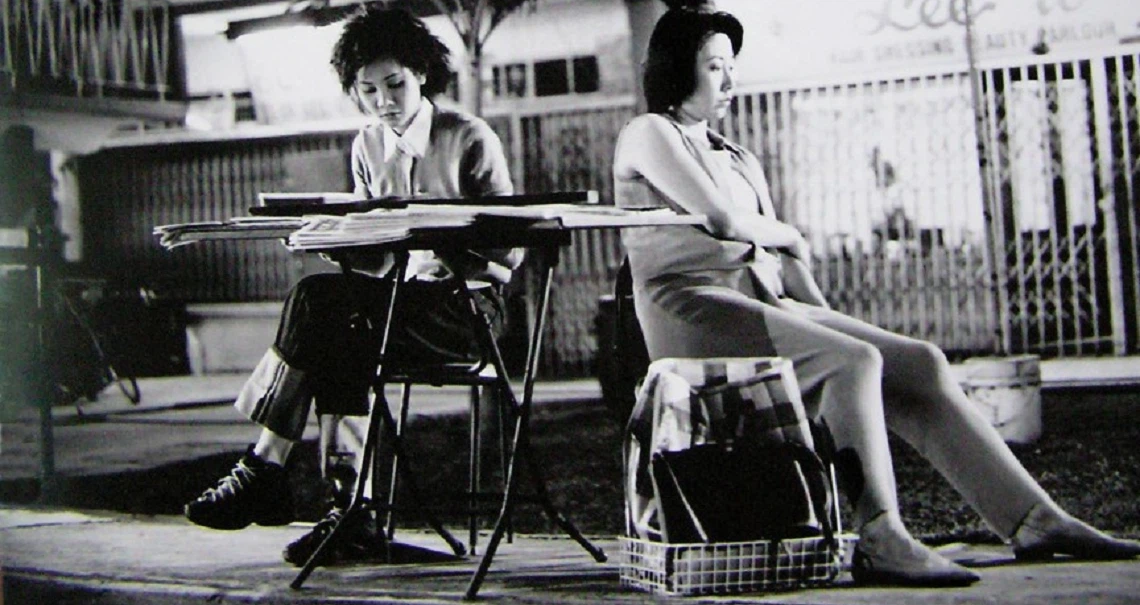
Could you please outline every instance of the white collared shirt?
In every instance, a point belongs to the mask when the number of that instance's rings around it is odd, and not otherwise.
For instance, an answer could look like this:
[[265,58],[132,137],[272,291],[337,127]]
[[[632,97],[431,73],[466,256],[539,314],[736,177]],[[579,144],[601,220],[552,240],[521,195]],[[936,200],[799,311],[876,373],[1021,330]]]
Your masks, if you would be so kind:
[[[416,158],[422,158],[426,152],[430,136],[434,106],[427,98],[423,98],[420,105],[405,131],[398,139],[395,144],[398,149]],[[396,132],[389,129],[394,135]]]
[[362,198],[405,197],[421,193],[416,185],[412,168],[415,160],[423,157],[429,144],[434,106],[430,101],[424,98],[404,133],[400,135],[387,124],[379,123],[361,130],[361,144],[366,163],[370,168],[367,175],[356,173],[354,193]]

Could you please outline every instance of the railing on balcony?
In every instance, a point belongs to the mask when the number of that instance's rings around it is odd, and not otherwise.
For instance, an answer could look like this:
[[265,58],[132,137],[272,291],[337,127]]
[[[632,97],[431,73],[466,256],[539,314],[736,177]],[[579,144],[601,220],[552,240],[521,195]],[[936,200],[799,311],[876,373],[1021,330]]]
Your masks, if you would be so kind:
[[5,91],[88,97],[117,96],[164,100],[177,90],[174,20],[169,4],[163,0],[0,0],[0,80]]

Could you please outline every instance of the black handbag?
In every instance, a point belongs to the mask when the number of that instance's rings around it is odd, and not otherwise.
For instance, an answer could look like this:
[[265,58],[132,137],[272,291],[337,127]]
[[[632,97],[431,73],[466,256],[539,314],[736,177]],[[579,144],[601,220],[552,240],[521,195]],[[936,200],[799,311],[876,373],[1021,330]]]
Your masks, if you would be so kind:
[[625,445],[627,529],[632,537],[675,544],[756,541],[822,537],[834,547],[838,523],[832,460],[833,445],[827,429],[807,419],[790,362],[779,358],[716,358],[708,359],[664,359],[652,364],[629,423]]
[[772,445],[743,442],[730,448],[717,444],[704,444],[680,451],[655,453],[651,465],[652,479],[659,502],[664,532],[672,543],[715,542],[734,542],[822,537],[833,543],[834,533],[829,512],[834,505],[829,472],[817,454],[802,444],[794,442]]

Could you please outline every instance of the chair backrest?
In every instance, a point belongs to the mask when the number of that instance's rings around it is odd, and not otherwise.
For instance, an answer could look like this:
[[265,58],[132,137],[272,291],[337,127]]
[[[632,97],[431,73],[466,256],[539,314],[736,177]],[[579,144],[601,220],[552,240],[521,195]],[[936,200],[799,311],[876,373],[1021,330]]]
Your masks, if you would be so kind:
[[632,276],[628,258],[624,258],[619,268],[615,281],[614,300],[615,316],[612,326],[609,354],[613,361],[614,396],[607,402],[621,425],[627,421],[635,403],[635,393],[637,386],[646,374],[650,361],[643,334],[634,308]]

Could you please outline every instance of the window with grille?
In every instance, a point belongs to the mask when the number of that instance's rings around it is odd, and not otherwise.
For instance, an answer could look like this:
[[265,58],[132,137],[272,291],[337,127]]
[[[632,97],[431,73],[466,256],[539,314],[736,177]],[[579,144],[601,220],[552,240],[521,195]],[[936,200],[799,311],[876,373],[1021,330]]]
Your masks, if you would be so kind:
[[[531,65],[523,63],[506,64],[493,66],[491,87],[494,96],[501,99],[514,98],[559,96],[559,95],[595,93],[601,89],[601,79],[597,57],[592,55],[536,61]],[[533,78],[533,90],[529,87]]]
[[498,98],[522,98],[527,96],[528,85],[527,80],[527,71],[525,63],[516,63],[512,64],[493,66],[493,95]]

